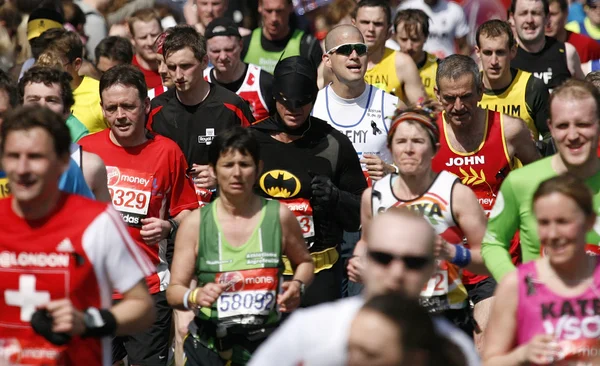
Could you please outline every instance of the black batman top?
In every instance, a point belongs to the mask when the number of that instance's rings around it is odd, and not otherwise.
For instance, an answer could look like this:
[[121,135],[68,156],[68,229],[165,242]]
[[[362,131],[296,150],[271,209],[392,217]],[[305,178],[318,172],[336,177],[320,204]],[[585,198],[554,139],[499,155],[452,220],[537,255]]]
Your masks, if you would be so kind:
[[[367,186],[356,151],[347,137],[333,128],[324,121],[314,117],[309,117],[310,126],[301,138],[289,143],[283,143],[273,138],[270,134],[277,132],[279,123],[274,116],[254,124],[251,128],[261,147],[261,157],[264,167],[256,188],[257,193],[265,197],[281,200],[297,215],[310,251],[315,252],[341,244],[343,231],[358,231],[360,224],[360,196]],[[322,175],[330,178],[333,183],[340,191],[339,199],[325,212],[312,212],[314,228],[310,227],[310,210],[305,208],[312,198],[311,175]]]

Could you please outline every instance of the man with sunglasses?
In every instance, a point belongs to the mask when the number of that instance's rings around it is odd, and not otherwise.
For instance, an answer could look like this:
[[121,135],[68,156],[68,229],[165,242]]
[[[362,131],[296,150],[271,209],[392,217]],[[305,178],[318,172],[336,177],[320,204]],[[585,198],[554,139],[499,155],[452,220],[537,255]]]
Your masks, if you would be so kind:
[[401,100],[408,104],[416,103],[418,99],[426,97],[416,64],[409,55],[385,47],[386,40],[390,37],[391,23],[391,11],[386,0],[361,0],[352,15],[352,22],[361,32],[368,47],[368,64],[365,76],[366,82],[397,96]]
[[[315,307],[296,311],[257,351],[248,366],[270,365],[295,366],[300,364],[325,366],[346,364],[348,337],[351,321],[365,301],[375,296],[388,293],[401,293],[416,299],[433,274],[435,269],[434,250],[436,236],[432,226],[423,218],[405,209],[393,208],[373,218],[369,225],[370,236],[367,245],[367,255],[364,261],[364,287],[363,296],[354,297]],[[472,343],[467,336],[442,317],[433,317],[438,332],[458,346],[465,356],[468,365],[479,365],[479,360]]]

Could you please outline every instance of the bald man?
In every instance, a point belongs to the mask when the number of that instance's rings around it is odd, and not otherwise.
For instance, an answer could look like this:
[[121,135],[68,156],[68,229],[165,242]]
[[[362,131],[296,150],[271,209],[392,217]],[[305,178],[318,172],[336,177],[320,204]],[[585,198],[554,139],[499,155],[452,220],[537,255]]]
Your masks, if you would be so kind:
[[[436,236],[431,225],[422,217],[404,208],[392,208],[374,217],[369,226],[369,238],[363,276],[365,287],[362,297],[353,297],[296,311],[256,352],[248,365],[264,365],[295,366],[300,365],[346,365],[348,334],[352,320],[365,301],[377,295],[398,292],[416,299],[435,270],[434,243]],[[472,342],[464,333],[456,328],[444,318],[434,317],[434,321],[439,334],[455,343],[462,350],[469,366],[480,364]]]

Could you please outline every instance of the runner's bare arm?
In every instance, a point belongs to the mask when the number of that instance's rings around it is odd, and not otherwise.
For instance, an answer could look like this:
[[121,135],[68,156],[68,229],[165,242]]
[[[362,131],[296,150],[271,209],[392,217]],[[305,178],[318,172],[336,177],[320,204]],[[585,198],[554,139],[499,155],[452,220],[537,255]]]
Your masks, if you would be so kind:
[[[144,218],[140,221],[143,225],[140,232],[143,240],[149,245],[153,245],[157,244],[162,240],[167,238],[171,232],[172,227],[171,223],[167,220],[156,217],[151,217],[147,218]],[[172,219],[178,223],[181,223],[184,218],[192,211],[189,210],[184,210]]]
[[367,188],[363,193],[361,200],[361,238],[357,243],[353,253],[353,257],[349,260],[347,268],[349,279],[354,282],[358,283],[362,282],[361,274],[363,259],[366,254],[367,245],[366,242],[368,235],[368,230],[372,217],[371,196],[372,192],[372,188]]
[[488,275],[489,273],[483,261],[481,253],[481,243],[485,234],[487,222],[486,216],[476,196],[470,188],[462,184],[458,183],[454,187],[452,194],[453,208],[453,214],[457,221],[458,226],[460,227],[464,234],[471,252],[471,263],[466,267],[468,270],[477,274]]
[[282,253],[287,256],[294,270],[294,279],[300,280],[307,286],[312,282],[314,275],[314,266],[312,258],[306,246],[299,223],[293,213],[288,209],[286,205],[280,204],[280,219],[282,230]]
[[96,200],[104,202],[111,202],[111,197],[107,187],[107,171],[104,163],[98,155],[84,151],[82,153],[82,171],[87,184],[90,189],[94,194]]
[[482,358],[486,366],[499,366],[520,365],[525,364],[522,354],[522,346],[514,349],[514,345],[516,341],[517,319],[518,289],[516,272],[510,272],[498,285],[495,294],[495,299],[489,319],[488,325],[484,334],[485,342],[482,354]]
[[409,104],[414,104],[421,98],[426,98],[426,94],[416,65],[410,56],[401,52],[396,52],[396,70],[398,79],[403,82],[403,86],[406,97]]
[[171,278],[170,283],[167,289],[167,300],[172,307],[179,310],[186,310],[183,305],[183,298],[188,289],[194,273],[199,245],[200,215],[200,210],[195,210],[185,218],[180,225],[176,236],[174,254],[171,269]]
[[579,56],[574,46],[569,43],[565,43],[565,49],[566,53],[567,65],[572,77],[576,79],[583,80],[585,77],[581,67],[581,61]]
[[123,299],[110,309],[117,322],[117,330],[116,335],[127,335],[137,333],[147,329],[154,323],[155,317],[155,307],[147,288],[146,281],[142,280],[129,290],[123,293]]
[[508,152],[511,158],[516,157],[525,165],[542,158],[537,148],[529,130],[526,125],[521,119],[503,115],[502,117],[503,121],[505,140],[507,144]]

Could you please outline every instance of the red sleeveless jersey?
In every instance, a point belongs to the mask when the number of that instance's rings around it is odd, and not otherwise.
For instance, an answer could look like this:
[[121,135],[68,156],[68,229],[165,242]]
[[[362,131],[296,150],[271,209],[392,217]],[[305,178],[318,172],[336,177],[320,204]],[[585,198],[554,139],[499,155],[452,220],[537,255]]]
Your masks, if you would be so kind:
[[[462,183],[470,187],[476,195],[481,206],[488,216],[494,204],[497,194],[503,181],[511,169],[511,163],[504,135],[502,115],[494,111],[488,111],[486,118],[485,137],[477,149],[469,153],[458,152],[448,142],[447,128],[450,128],[444,118],[444,113],[439,115],[437,123],[441,134],[440,147],[432,162],[432,167],[434,171],[446,170],[458,176]],[[463,280],[464,284],[475,284],[488,277],[473,274],[465,269]],[[514,253],[518,251],[518,241],[512,244],[510,252],[514,258]]]

